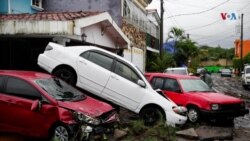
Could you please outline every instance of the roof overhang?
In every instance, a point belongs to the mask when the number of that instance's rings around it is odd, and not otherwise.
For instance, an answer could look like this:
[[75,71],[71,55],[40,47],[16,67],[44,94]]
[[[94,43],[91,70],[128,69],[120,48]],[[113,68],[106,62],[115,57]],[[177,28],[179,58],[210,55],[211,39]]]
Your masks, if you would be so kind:
[[[94,44],[111,48],[126,48],[130,45],[130,41],[113,20],[107,12],[103,12],[98,14],[86,17],[79,18],[71,20],[45,20],[41,19],[29,20],[16,19],[10,20],[12,19],[4,20],[0,19],[0,36],[15,36],[19,35],[24,36],[44,36],[42,37],[49,36],[47,37],[56,36],[60,36],[79,41],[83,41],[82,34],[86,34],[87,38],[87,42]],[[92,39],[88,38],[92,36]]]
[[147,50],[155,53],[160,53],[159,50],[152,48],[148,46],[147,45]]

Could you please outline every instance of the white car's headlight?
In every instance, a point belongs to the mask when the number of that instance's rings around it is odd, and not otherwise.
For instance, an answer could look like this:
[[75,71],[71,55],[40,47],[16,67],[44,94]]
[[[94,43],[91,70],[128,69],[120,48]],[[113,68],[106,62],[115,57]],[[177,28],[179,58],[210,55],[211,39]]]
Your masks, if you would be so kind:
[[211,109],[214,110],[219,110],[220,106],[219,108],[219,104],[211,104]]
[[78,120],[82,122],[89,123],[87,124],[99,125],[100,124],[100,120],[96,119],[91,117],[78,112],[73,113],[75,114],[75,116],[77,119]]

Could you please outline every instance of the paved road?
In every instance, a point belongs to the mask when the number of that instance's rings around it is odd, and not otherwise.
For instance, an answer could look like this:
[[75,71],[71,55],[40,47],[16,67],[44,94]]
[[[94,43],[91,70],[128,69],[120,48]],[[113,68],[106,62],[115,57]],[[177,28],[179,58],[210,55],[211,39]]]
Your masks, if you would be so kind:
[[[234,77],[222,77],[218,74],[212,74],[213,84],[214,82],[214,88],[219,91],[223,93],[244,99],[246,102],[246,106],[250,111],[250,90],[245,90],[242,86],[240,80],[240,78],[238,77],[232,76]],[[235,128],[243,128],[249,131],[250,133],[250,114],[248,114],[243,117],[239,117],[234,120],[234,124]]]

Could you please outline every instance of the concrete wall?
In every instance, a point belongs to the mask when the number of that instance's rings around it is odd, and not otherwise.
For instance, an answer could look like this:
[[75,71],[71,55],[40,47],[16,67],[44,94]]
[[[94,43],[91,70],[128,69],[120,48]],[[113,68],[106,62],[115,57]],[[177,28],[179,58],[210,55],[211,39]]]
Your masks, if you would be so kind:
[[1,0],[0,3],[0,14],[4,13],[8,13],[8,0]]
[[[11,14],[27,13],[34,13],[38,11],[34,9],[31,6],[31,0],[0,0],[0,13],[9,14],[7,13]],[[9,13],[8,9],[10,6],[10,13]],[[10,2],[10,5],[7,3]]]
[[118,26],[121,26],[121,20],[122,22],[121,13],[121,0],[44,0],[43,3],[43,8],[47,11],[65,12],[66,11],[105,11],[109,12],[109,13],[114,20]]
[[233,64],[232,60],[222,59],[217,60],[219,61],[210,61],[212,60],[208,61],[205,61],[201,62],[201,65],[204,66],[218,66],[216,65],[225,66],[232,66]]

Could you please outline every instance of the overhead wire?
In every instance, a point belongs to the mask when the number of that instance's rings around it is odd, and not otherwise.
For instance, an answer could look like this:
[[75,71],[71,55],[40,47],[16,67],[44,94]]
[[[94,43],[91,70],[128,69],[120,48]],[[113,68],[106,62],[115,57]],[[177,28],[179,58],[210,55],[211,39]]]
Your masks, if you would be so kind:
[[182,16],[193,15],[201,14],[212,10],[220,6],[225,4],[231,0],[226,0],[226,1],[219,4],[213,7],[203,11],[191,13],[187,13],[186,15],[186,13],[175,15],[174,15],[167,17],[167,19],[170,18]]

